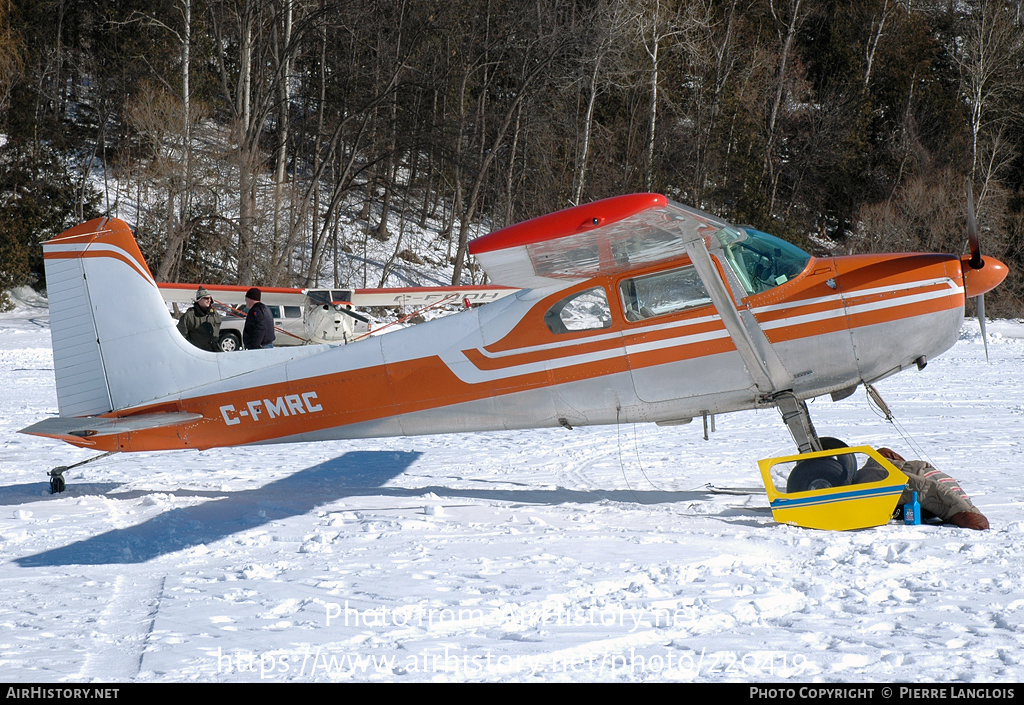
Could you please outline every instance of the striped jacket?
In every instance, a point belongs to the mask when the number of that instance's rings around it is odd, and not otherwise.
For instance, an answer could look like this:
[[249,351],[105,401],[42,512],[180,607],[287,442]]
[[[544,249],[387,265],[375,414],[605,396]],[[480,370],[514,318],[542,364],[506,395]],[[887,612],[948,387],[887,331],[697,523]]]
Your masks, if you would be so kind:
[[923,511],[927,511],[943,520],[947,520],[955,514],[962,512],[980,513],[968,496],[956,481],[927,462],[918,460],[903,461],[891,460],[894,465],[908,476],[909,480],[899,501],[900,505],[911,501],[913,492],[917,492],[919,502]]

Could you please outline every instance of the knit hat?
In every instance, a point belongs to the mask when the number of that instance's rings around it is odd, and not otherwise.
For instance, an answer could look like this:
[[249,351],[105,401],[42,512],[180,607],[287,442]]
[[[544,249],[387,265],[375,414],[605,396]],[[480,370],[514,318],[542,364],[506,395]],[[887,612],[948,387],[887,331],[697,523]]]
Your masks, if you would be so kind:
[[257,301],[261,301],[261,292],[259,288],[253,287],[246,292],[245,298]]
[[196,290],[195,300],[198,301],[203,298],[211,295],[208,290],[201,286]]

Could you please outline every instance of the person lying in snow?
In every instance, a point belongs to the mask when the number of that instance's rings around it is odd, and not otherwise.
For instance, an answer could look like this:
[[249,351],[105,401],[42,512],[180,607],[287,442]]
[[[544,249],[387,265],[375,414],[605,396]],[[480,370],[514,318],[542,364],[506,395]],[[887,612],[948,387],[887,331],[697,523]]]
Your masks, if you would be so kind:
[[[980,530],[990,529],[988,520],[971,502],[968,496],[954,479],[925,461],[916,460],[908,461],[890,449],[881,447],[878,452],[908,477],[908,482],[898,503],[898,510],[902,515],[902,506],[912,500],[912,493],[917,492],[923,517],[931,515],[959,527]],[[876,463],[870,460],[857,474],[854,484],[879,480],[878,473],[885,471]]]

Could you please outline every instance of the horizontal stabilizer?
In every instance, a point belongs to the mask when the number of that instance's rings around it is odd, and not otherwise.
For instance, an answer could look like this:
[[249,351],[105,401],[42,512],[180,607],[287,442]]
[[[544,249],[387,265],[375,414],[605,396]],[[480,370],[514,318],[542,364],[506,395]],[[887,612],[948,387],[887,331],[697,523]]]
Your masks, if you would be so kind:
[[203,419],[202,414],[179,412],[162,412],[122,417],[56,417],[43,420],[21,430],[20,433],[50,437],[61,437],[72,436],[83,438],[98,436],[106,436],[135,431],[172,426]]

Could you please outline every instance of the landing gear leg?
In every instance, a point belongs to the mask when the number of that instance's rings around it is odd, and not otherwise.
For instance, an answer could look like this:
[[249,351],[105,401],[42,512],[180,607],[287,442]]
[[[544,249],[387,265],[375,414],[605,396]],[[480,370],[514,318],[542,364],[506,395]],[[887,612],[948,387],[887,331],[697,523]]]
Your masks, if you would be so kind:
[[777,406],[801,454],[813,452],[822,450],[821,444],[810,418],[805,402],[796,398],[791,392],[781,392],[773,400]]
[[101,459],[113,454],[115,451],[109,451],[77,463],[67,466],[58,466],[49,471],[48,475],[50,479],[50,488],[51,494],[55,494],[63,492],[66,488],[66,484],[63,475],[67,470]]

